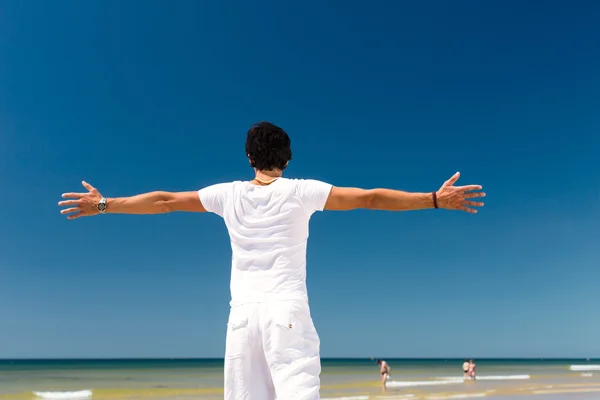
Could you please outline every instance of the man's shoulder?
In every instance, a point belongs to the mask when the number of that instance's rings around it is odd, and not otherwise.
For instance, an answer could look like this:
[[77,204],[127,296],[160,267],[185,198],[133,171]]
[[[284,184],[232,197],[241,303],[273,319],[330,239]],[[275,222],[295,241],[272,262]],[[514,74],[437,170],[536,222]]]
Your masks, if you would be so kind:
[[239,185],[244,183],[244,181],[239,180],[235,180],[233,181],[227,181],[217,182],[213,183],[205,187],[223,188],[223,189],[231,187],[239,186]]
[[294,186],[317,186],[324,185],[328,184],[325,181],[314,178],[280,178],[283,180]]
[[198,192],[201,198],[207,196],[215,196],[226,197],[233,191],[243,183],[242,181],[232,181],[226,182],[213,183],[199,189]]

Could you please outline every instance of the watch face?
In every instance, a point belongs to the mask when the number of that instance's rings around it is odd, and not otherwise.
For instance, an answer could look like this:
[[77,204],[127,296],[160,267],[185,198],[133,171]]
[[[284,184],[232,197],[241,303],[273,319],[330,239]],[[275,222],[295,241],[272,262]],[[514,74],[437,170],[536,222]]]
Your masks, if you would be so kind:
[[99,203],[97,207],[100,212],[102,212],[106,210],[106,204],[102,202],[100,203]]

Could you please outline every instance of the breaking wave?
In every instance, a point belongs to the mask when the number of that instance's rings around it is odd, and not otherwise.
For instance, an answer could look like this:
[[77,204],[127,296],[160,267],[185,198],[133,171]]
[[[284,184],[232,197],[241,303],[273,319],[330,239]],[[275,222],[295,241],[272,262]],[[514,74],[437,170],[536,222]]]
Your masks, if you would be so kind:
[[427,399],[432,400],[437,400],[456,399],[460,399],[477,398],[486,397],[486,393],[473,393],[469,394],[465,393],[466,394],[459,394],[444,396],[433,396],[427,397]]
[[52,392],[32,392],[36,396],[45,399],[54,399],[58,400],[69,399],[86,399],[92,397],[92,390],[81,390],[79,391]]
[[570,370],[575,371],[600,371],[600,365],[571,365],[570,368]]
[[[495,376],[487,376],[483,375],[485,376],[477,376],[476,379],[479,380],[526,380],[531,379],[530,375],[517,375]],[[441,380],[445,380],[447,381],[452,380],[463,380],[463,378],[455,377],[440,377],[434,379]]]
[[398,387],[403,387],[424,386],[440,385],[453,384],[461,384],[465,382],[463,378],[457,379],[459,378],[453,379],[441,380],[416,381],[387,381],[386,386],[391,388]]

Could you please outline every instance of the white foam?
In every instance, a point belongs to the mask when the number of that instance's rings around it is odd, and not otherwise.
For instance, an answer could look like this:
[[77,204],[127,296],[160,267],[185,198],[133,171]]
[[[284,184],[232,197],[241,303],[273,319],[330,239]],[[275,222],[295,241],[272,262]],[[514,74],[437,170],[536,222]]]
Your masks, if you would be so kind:
[[575,371],[600,371],[600,365],[571,365],[570,368],[570,370]]
[[92,397],[92,390],[82,390],[80,391],[53,392],[33,392],[35,396],[40,397],[46,399],[55,399],[59,400],[68,399],[84,399]]
[[460,384],[464,383],[464,378],[458,379],[439,380],[419,381],[388,381],[386,384],[387,387],[403,387],[422,386],[437,385],[456,384]]
[[[526,380],[531,379],[530,375],[518,375],[496,376],[487,376],[483,375],[485,376],[476,376],[476,380]],[[443,380],[463,380],[463,378],[455,377],[439,377],[434,379]]]
[[584,377],[593,377],[593,374],[591,373],[582,373],[581,376]]
[[466,394],[459,394],[444,396],[431,396],[427,399],[434,400],[458,399],[477,398],[486,397],[486,393],[478,393],[468,394],[464,393]]

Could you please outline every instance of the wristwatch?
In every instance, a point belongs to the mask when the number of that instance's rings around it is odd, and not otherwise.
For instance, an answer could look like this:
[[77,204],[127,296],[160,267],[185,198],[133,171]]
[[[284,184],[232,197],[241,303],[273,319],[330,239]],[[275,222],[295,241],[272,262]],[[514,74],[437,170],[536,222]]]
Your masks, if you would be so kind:
[[100,214],[106,214],[107,204],[107,200],[104,196],[99,202],[97,205],[97,208]]

